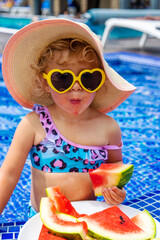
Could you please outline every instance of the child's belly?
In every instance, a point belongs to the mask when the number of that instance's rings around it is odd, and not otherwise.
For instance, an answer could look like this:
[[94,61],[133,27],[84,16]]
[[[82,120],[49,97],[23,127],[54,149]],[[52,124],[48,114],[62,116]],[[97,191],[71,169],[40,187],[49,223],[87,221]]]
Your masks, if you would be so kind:
[[36,169],[32,167],[32,178],[31,197],[31,201],[32,205],[38,213],[39,209],[41,197],[46,197],[46,194],[45,189],[48,187],[59,186],[61,190],[61,191],[70,201],[74,201],[87,200],[95,199],[94,193],[92,188],[92,184],[88,173],[47,173]]

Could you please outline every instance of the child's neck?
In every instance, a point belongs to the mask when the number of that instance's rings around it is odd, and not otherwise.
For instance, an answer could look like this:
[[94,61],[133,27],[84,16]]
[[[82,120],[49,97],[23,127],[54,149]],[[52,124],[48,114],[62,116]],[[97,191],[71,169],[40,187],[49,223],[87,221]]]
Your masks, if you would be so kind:
[[74,115],[76,114],[70,114],[66,111],[65,111],[57,106],[56,105],[52,105],[52,107],[49,107],[49,110],[53,118],[55,118],[65,121],[72,122],[74,122],[72,123],[81,121],[86,120],[91,117],[91,113],[93,112],[93,109],[89,108],[91,107],[88,108],[80,114]]

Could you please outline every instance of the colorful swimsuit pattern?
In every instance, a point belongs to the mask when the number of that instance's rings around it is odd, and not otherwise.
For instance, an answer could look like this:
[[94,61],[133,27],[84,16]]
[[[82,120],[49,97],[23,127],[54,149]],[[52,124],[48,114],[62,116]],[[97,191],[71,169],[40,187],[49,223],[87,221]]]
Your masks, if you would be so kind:
[[37,145],[33,145],[30,153],[32,166],[36,168],[45,172],[87,172],[91,169],[95,169],[99,167],[108,157],[108,150],[115,149],[120,149],[121,147],[111,145],[99,146],[86,146],[73,143],[64,137],[59,131],[56,127],[52,119],[47,107],[35,106],[34,109],[40,117],[40,121],[46,133],[46,137],[42,141],[42,142]]

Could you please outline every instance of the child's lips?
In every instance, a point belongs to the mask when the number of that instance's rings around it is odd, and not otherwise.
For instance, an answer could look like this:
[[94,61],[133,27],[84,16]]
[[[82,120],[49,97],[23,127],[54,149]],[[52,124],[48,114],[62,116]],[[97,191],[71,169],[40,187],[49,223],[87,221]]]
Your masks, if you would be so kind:
[[71,104],[76,104],[74,105],[79,104],[80,104],[81,100],[79,99],[70,99]]

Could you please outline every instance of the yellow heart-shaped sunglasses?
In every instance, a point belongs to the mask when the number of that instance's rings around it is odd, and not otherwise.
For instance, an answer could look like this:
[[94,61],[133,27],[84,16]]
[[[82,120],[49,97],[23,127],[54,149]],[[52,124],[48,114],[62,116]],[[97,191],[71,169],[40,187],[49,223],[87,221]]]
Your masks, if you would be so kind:
[[73,86],[76,81],[78,81],[82,88],[91,93],[96,91],[104,84],[105,80],[105,74],[103,70],[99,68],[95,68],[91,70],[87,69],[86,69],[80,72],[80,74],[76,77],[74,73],[70,70],[66,70],[54,69],[48,72],[48,74],[43,73],[43,78],[46,79],[50,87],[54,90],[59,93],[64,93],[70,90]]

